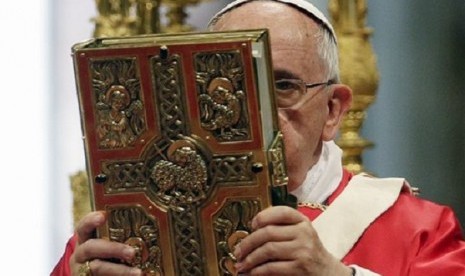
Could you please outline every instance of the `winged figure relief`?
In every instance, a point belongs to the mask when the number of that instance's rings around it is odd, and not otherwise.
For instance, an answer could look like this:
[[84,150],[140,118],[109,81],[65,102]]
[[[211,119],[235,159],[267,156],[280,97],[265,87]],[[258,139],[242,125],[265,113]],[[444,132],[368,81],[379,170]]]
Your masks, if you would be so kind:
[[237,134],[236,128],[241,116],[241,101],[244,97],[244,93],[239,90],[235,90],[233,84],[229,79],[222,77],[217,77],[210,82],[207,89],[207,93],[200,95],[200,104],[202,108],[202,127],[208,130],[219,130],[220,134],[223,138]]

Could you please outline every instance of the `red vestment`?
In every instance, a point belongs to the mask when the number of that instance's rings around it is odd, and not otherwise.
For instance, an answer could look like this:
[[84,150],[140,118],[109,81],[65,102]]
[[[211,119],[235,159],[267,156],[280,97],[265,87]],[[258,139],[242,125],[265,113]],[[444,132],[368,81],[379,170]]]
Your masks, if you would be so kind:
[[[465,275],[465,242],[463,238],[459,223],[451,209],[416,197],[405,190],[399,196],[395,204],[379,217],[368,227],[355,245],[342,261],[346,264],[355,264],[385,276],[414,275]],[[76,239],[74,235],[68,243],[64,254],[52,272],[52,276],[71,275],[69,267],[69,259],[75,248]],[[343,178],[338,188],[328,199],[329,204],[342,193],[353,175],[344,170]],[[312,220],[316,218],[322,211],[305,207],[298,207],[300,211]]]
[[[450,208],[427,201],[414,196],[408,190],[403,190],[395,204],[379,217],[368,227],[355,245],[342,261],[346,264],[355,264],[385,276],[414,275],[465,275],[465,242],[462,235],[459,222]],[[352,176],[352,175],[345,171],[340,185],[328,200],[329,205],[342,193]],[[312,220],[316,218],[322,211],[300,206],[300,211]]]

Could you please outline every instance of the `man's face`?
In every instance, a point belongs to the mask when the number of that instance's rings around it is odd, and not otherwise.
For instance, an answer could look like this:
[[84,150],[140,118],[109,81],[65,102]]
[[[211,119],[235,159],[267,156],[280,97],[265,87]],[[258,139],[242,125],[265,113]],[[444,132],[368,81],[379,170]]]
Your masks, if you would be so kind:
[[[217,22],[213,29],[215,31],[267,28],[270,32],[273,68],[276,80],[293,78],[301,79],[307,83],[323,82],[327,81],[327,74],[322,62],[318,55],[315,43],[318,26],[309,18],[302,14],[297,10],[282,3],[257,1],[245,4],[226,14]],[[321,152],[323,127],[328,116],[328,87],[322,86],[307,90],[301,101],[305,103],[296,108],[286,109],[279,109],[279,115],[280,127],[284,135],[287,162],[289,177],[289,190],[293,190],[302,184],[307,172],[317,161]]]

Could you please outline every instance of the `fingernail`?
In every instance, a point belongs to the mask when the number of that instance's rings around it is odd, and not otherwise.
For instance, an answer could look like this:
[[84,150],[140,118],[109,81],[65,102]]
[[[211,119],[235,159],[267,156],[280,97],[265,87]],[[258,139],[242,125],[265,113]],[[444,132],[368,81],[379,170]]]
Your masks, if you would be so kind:
[[255,229],[256,231],[257,225],[258,227],[256,219],[254,218],[251,223],[251,227],[254,231]]
[[138,268],[132,268],[129,272],[130,275],[139,276],[139,275],[143,275],[141,270]]
[[243,266],[243,263],[239,262],[234,265],[234,266],[237,272],[240,273],[242,272],[244,264]]
[[97,214],[94,218],[94,223],[95,225],[99,225],[103,223],[103,220],[106,218],[101,214]]
[[125,260],[129,261],[133,259],[134,258],[135,250],[133,247],[126,247],[123,251],[123,253]]
[[241,255],[241,250],[239,245],[236,245],[234,250],[233,254],[238,261],[240,261],[242,256]]

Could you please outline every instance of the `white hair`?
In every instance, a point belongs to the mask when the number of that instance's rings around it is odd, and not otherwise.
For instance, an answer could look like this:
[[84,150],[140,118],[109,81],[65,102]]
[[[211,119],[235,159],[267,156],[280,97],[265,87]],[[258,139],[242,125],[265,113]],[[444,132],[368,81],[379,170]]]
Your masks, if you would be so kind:
[[321,27],[317,35],[317,50],[320,57],[322,61],[326,63],[327,71],[327,80],[331,80],[335,83],[340,83],[339,59],[338,52],[338,48],[333,35],[324,28]]

